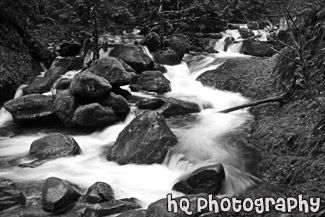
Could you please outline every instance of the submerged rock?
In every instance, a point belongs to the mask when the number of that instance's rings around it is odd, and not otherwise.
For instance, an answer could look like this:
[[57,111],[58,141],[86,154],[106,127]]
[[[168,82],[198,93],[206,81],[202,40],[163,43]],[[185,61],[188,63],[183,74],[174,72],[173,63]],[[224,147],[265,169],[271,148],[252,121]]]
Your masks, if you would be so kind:
[[66,91],[63,91],[58,95],[53,104],[53,107],[57,116],[58,116],[61,121],[62,122],[67,126],[74,126],[75,124],[74,120],[73,119],[76,109],[78,108],[80,104],[77,102],[75,97],[71,94],[69,90],[64,90]]
[[93,207],[86,208],[82,215],[85,217],[96,217],[107,216],[132,210],[136,209],[141,208],[141,207],[138,200],[134,198],[126,198],[128,199],[114,200],[110,200],[109,202],[99,203],[92,206]]
[[37,77],[28,84],[28,86],[23,88],[23,91],[25,95],[30,94],[40,94],[45,93],[50,91],[52,86],[57,79],[61,77],[60,76],[64,74],[68,71],[67,68],[63,67],[56,67],[49,70],[45,73],[44,77]]
[[106,57],[97,60],[92,63],[88,70],[96,75],[100,76],[104,78],[108,81],[109,81],[111,85],[116,86],[121,86],[126,85],[133,81],[136,75],[132,72],[127,71],[123,65],[120,61],[113,57]]
[[169,117],[179,115],[183,115],[191,113],[196,113],[200,112],[200,108],[198,104],[190,102],[186,102],[181,100],[178,100],[173,98],[169,98],[165,104],[157,110],[160,112],[166,117]]
[[42,206],[44,211],[54,213],[63,212],[69,208],[77,201],[80,196],[80,194],[75,188],[65,181],[61,179],[54,177],[52,177],[47,179],[43,187],[42,192]]
[[80,73],[75,76],[70,86],[70,93],[78,99],[85,102],[94,102],[110,92],[112,88],[112,87],[108,81],[102,77],[96,75],[88,71],[87,71]]
[[36,158],[41,159],[66,156],[77,155],[81,153],[81,150],[78,144],[71,136],[67,136],[59,133],[53,133],[55,134],[50,134],[43,137],[32,142],[31,146],[30,147],[29,155]]
[[152,69],[154,67],[154,63],[152,59],[144,53],[140,52],[133,47],[127,46],[115,46],[109,55],[113,57],[119,58],[121,59],[129,65],[138,73],[142,73],[143,71]]
[[222,164],[214,164],[216,165],[211,165],[202,167],[195,170],[189,174],[186,175],[180,178],[180,180],[174,185],[172,189],[186,194],[191,194],[204,193],[216,195],[218,194],[221,188],[223,180],[225,179],[225,173],[224,168]]
[[162,163],[163,160],[166,154],[169,149],[177,144],[177,137],[175,136],[167,125],[165,119],[162,115],[157,112],[146,112],[136,117],[131,123],[124,128],[119,135],[115,143],[109,150],[107,156],[107,160],[111,161],[115,161],[121,165],[131,163],[141,164],[145,164]]
[[149,99],[151,98],[145,98],[147,99],[143,99],[137,102],[136,105],[139,109],[149,109],[154,110],[160,108],[163,104],[164,106],[165,101],[161,99],[157,98]]
[[86,193],[83,197],[83,200],[88,203],[94,204],[112,200],[113,198],[114,200],[114,192],[112,188],[109,184],[102,182],[96,182],[96,183],[89,187]]
[[112,92],[105,97],[105,98],[100,101],[100,104],[103,106],[111,107],[114,111],[116,115],[120,115],[124,117],[125,116],[129,113],[130,109],[128,103],[125,98],[120,95],[117,95]]
[[165,93],[171,91],[171,86],[169,80],[159,71],[146,71],[142,73],[138,79],[137,78],[136,85],[140,86],[142,90],[159,93]]
[[0,212],[11,207],[19,205],[25,205],[26,201],[26,199],[22,191],[20,191],[12,181],[8,179],[4,178],[0,178]]
[[101,106],[99,103],[92,103],[92,104],[81,106],[76,110],[74,115],[73,122],[81,126],[90,127],[100,127],[109,125],[113,123],[117,120],[117,117],[114,112],[112,108],[106,107]]
[[7,102],[4,106],[7,111],[11,113],[15,122],[32,123],[44,122],[49,121],[56,119],[56,116],[54,111],[52,108],[53,99],[49,96],[42,95],[38,94],[32,94],[13,99]]

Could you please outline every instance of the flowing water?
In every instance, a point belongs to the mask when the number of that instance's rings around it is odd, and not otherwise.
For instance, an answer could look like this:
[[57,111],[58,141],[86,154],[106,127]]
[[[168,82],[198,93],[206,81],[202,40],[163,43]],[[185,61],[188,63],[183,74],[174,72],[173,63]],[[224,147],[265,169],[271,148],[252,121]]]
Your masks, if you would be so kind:
[[[82,149],[82,154],[78,156],[68,157],[51,160],[35,168],[22,168],[15,166],[0,169],[0,177],[6,177],[14,181],[41,180],[54,176],[64,179],[76,184],[85,189],[97,181],[103,181],[110,184],[113,188],[117,198],[134,197],[142,201],[144,207],[158,199],[166,197],[167,193],[173,193],[175,197],[183,194],[171,190],[174,182],[197,167],[214,163],[223,163],[226,173],[226,178],[220,194],[232,194],[242,191],[258,182],[257,178],[251,175],[251,169],[247,167],[246,161],[251,160],[244,157],[245,147],[226,138],[231,134],[242,130],[252,118],[247,110],[241,110],[227,114],[217,113],[221,110],[248,102],[246,98],[237,93],[223,91],[204,86],[195,79],[205,71],[217,68],[226,58],[230,58],[228,54],[215,54],[207,56],[186,56],[187,61],[175,66],[166,66],[168,72],[164,75],[171,81],[172,91],[165,96],[198,103],[202,111],[197,114],[176,118],[171,118],[166,121],[180,141],[167,155],[163,164],[145,165],[138,165],[132,164],[121,166],[106,160],[106,149],[113,144],[119,133],[138,113],[138,109],[133,108],[125,121],[92,133],[75,133],[61,129],[60,132],[73,136]],[[59,129],[50,129],[21,131],[12,136],[0,136],[0,159],[12,158],[22,156],[28,153],[30,145],[33,141],[51,132],[57,132]],[[11,116],[2,109],[0,113],[0,132],[12,124]],[[27,158],[21,157],[18,163],[25,162]],[[245,55],[240,58],[250,58]]]

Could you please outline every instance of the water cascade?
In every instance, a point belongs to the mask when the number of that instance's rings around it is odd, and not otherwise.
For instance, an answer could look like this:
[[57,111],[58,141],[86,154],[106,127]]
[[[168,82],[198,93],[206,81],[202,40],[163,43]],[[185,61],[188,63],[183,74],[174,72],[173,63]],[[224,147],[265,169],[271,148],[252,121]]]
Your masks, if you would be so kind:
[[[223,61],[226,55],[222,53],[208,56],[186,56],[187,62],[174,66],[166,66],[168,72],[164,75],[171,81],[172,91],[164,96],[198,103],[202,111],[198,114],[176,118],[170,118],[167,122],[180,142],[168,153],[162,165],[139,165],[131,164],[120,166],[114,162],[106,161],[106,149],[113,144],[119,133],[136,115],[137,109],[133,108],[124,122],[121,122],[97,132],[89,133],[75,133],[59,128],[60,132],[73,136],[82,149],[82,154],[77,156],[61,158],[49,161],[40,166],[33,168],[27,168],[13,167],[0,169],[0,177],[5,177],[17,182],[28,180],[42,180],[52,176],[62,178],[78,185],[83,188],[87,188],[97,181],[103,181],[110,184],[114,189],[117,198],[134,197],[142,201],[144,207],[158,199],[165,198],[167,193],[173,193],[176,197],[182,194],[171,190],[174,182],[181,176],[200,166],[215,163],[222,163],[226,171],[226,177],[221,194],[230,195],[242,191],[255,184],[258,180],[246,166],[246,160],[244,156],[245,148],[229,140],[227,136],[242,130],[247,122],[252,118],[246,109],[227,114],[217,113],[221,110],[248,102],[246,98],[237,93],[223,91],[204,86],[195,79],[206,70],[217,68]],[[51,132],[58,132],[57,128],[49,129],[23,131],[11,137],[0,137],[0,158],[20,156],[28,153],[31,142]],[[1,115],[0,122],[3,126],[0,130],[5,129],[4,124],[11,125],[11,120]],[[19,163],[26,162],[25,158],[19,158]]]

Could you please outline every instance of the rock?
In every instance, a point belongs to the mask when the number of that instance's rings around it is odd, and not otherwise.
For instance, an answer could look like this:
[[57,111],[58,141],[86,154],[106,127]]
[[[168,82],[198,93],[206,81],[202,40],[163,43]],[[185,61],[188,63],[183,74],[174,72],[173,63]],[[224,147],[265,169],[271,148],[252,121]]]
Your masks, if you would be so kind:
[[169,98],[165,104],[157,110],[160,112],[166,117],[169,117],[179,115],[183,115],[191,113],[196,113],[200,112],[200,107],[196,103],[181,101],[183,100],[178,100],[173,98]]
[[[189,213],[188,214],[181,210],[177,207],[173,205],[171,205],[172,209],[172,211],[168,211],[168,206],[167,199],[165,198],[156,201],[156,202],[152,203],[148,206],[147,213],[147,217],[182,217],[192,216],[197,217],[204,213],[208,212],[208,209],[198,210],[198,206],[197,201],[199,197],[207,199],[209,195],[205,194],[196,194],[192,195],[188,195],[180,197],[175,198],[171,198],[175,201],[176,204],[180,204],[180,200],[184,198],[188,199],[189,203],[189,207],[190,208],[186,209]],[[214,197],[212,198],[215,200],[219,200],[218,202],[221,202],[218,198]]]
[[108,216],[114,214],[121,213],[127,211],[136,209],[141,208],[138,201],[134,198],[129,198],[131,199],[111,200],[107,202],[96,204],[91,207],[85,209],[82,216],[85,217],[95,217]]
[[150,71],[159,71],[163,73],[167,73],[167,70],[163,65],[155,63],[153,69]]
[[59,49],[57,51],[60,55],[61,56],[65,56],[63,57],[70,56],[74,56],[78,55],[83,45],[77,42],[65,42],[59,45]]
[[165,119],[162,115],[157,112],[145,112],[134,119],[121,131],[115,143],[109,150],[107,156],[107,160],[111,161],[115,161],[121,165],[131,163],[141,164],[145,164],[162,163],[163,160],[169,148],[174,147],[177,143],[177,137],[175,136],[167,125]]
[[78,144],[71,136],[67,136],[59,133],[54,133],[45,136],[32,142],[32,143],[30,147],[29,155],[38,159],[43,159],[57,157],[70,156],[77,155],[81,153],[81,150]]
[[112,200],[113,198],[114,200],[114,192],[112,188],[109,184],[102,182],[96,182],[96,183],[89,187],[86,193],[83,197],[83,200],[88,203],[94,204]]
[[146,217],[146,210],[130,210],[132,211],[128,211],[121,214],[116,217]]
[[112,92],[99,102],[103,106],[111,107],[114,111],[116,115],[126,116],[129,113],[130,109],[128,103],[125,98],[119,95],[117,95]]
[[54,61],[51,66],[51,70],[52,69],[60,67],[68,69],[66,70],[68,71],[75,70],[79,70],[83,68],[84,59],[83,56],[78,56],[64,57],[58,56]]
[[117,95],[119,95],[126,99],[127,99],[133,95],[128,91],[119,87],[113,87],[112,92]]
[[88,69],[88,70],[96,75],[100,76],[104,78],[108,81],[109,81],[111,85],[116,86],[121,86],[126,85],[133,81],[135,77],[135,73],[129,72],[126,70],[121,62],[115,58],[111,57],[104,57],[93,62],[89,68]]
[[26,201],[26,199],[22,191],[20,191],[12,181],[8,179],[4,178],[0,178],[0,212],[3,210],[7,209],[14,206],[21,205],[21,206],[25,205]]
[[34,123],[41,122],[45,122],[54,120],[57,118],[53,109],[52,108],[52,104],[53,102],[52,97],[38,94],[32,94],[13,99],[7,102],[4,106],[7,111],[11,113],[15,122]]
[[62,212],[71,207],[78,199],[80,197],[80,193],[73,187],[65,181],[61,179],[55,177],[51,177],[47,179],[43,187],[42,192],[42,206],[44,211],[54,213]]
[[159,36],[158,34],[154,32],[151,32],[143,38],[140,42],[140,45],[147,46],[148,50],[152,53],[152,52],[156,52],[158,49],[160,44],[159,40]]
[[225,178],[225,173],[224,168],[222,164],[217,164],[201,167],[188,174],[182,176],[178,182],[173,186],[173,190],[181,192],[185,194],[191,194],[204,193],[216,195],[218,194],[221,188],[222,183]]
[[73,119],[76,109],[78,108],[80,104],[76,101],[75,97],[71,94],[69,90],[64,90],[66,91],[63,91],[58,95],[53,104],[53,108],[54,108],[56,114],[63,123],[67,126],[73,126],[76,124],[75,123]]
[[81,126],[88,127],[101,127],[109,125],[113,123],[117,120],[117,117],[114,112],[112,108],[106,107],[101,106],[99,103],[94,103],[82,106],[81,106],[76,110],[74,115],[73,122],[74,122]]
[[254,40],[254,41],[249,40],[243,42],[243,46],[242,49],[244,54],[253,56],[262,57],[269,57],[273,56],[276,52],[272,49],[271,50],[272,45],[268,43],[263,41],[264,42]]
[[104,78],[96,75],[88,71],[85,71],[80,73],[75,76],[70,86],[70,91],[72,95],[76,97],[79,101],[88,102],[94,102],[101,98],[105,95],[109,93],[112,88],[112,87],[108,81]]
[[148,99],[143,99],[137,102],[136,105],[139,109],[149,109],[154,110],[160,108],[165,102],[164,100],[157,98],[152,98],[154,99],[146,98]]
[[245,28],[242,28],[238,29],[238,30],[242,38],[243,39],[247,39],[252,37],[255,36],[254,32],[253,32],[250,30]]
[[247,24],[247,28],[251,30],[258,30],[259,29],[259,25],[258,22],[254,21],[249,21]]
[[40,94],[45,93],[50,91],[52,86],[57,79],[61,77],[60,76],[64,74],[68,71],[66,68],[62,67],[57,67],[47,71],[44,76],[45,77],[37,77],[28,84],[28,86],[23,88],[23,91],[25,95],[30,94]]
[[119,58],[121,59],[133,68],[137,73],[141,73],[144,71],[152,69],[154,67],[154,63],[150,57],[145,54],[141,52],[140,52],[134,48],[129,46],[115,46],[109,55],[113,57]]
[[177,65],[181,63],[182,59],[178,53],[170,50],[166,51],[158,50],[160,51],[154,52],[152,53],[153,57],[155,63],[167,65]]
[[171,86],[169,80],[159,71],[144,71],[137,80],[136,83],[136,85],[138,85],[144,90],[152,92],[161,93],[165,93],[171,91]]
[[177,53],[180,59],[182,59],[184,55],[190,51],[191,47],[188,40],[184,37],[174,36],[172,36],[169,41],[169,48]]
[[57,90],[65,90],[70,89],[70,84],[71,86],[72,79],[63,78],[59,80],[58,83],[57,82],[54,88]]

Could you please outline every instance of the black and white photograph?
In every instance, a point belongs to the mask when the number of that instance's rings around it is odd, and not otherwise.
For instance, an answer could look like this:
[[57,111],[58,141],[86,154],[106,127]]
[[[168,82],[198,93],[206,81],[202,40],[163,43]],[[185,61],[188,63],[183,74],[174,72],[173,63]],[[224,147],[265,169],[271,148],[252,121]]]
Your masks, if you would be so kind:
[[325,217],[325,0],[0,0],[0,217],[175,217]]

